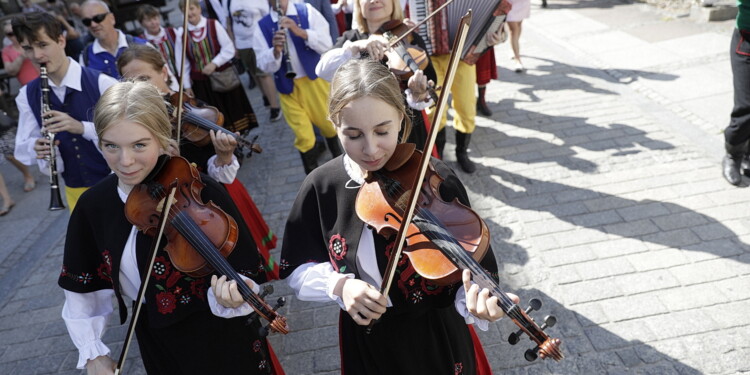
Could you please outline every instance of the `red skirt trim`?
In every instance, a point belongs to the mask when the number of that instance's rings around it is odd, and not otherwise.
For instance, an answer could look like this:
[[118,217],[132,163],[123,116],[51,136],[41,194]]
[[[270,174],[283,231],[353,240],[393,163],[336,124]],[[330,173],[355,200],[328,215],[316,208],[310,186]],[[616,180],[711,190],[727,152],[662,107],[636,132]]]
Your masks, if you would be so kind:
[[495,59],[494,48],[490,48],[479,58],[476,64],[476,71],[477,81],[476,81],[478,85],[485,85],[493,79],[498,79],[497,69],[497,65]]
[[468,325],[474,347],[475,354],[476,370],[476,375],[492,375],[492,371],[481,343],[474,329],[473,325]]
[[268,226],[244,185],[236,178],[232,184],[226,184],[224,185],[235,203],[248,227],[262,257],[263,257],[264,263],[269,280],[274,280],[279,279],[279,269],[278,264],[270,253],[270,250],[276,247],[277,238]]

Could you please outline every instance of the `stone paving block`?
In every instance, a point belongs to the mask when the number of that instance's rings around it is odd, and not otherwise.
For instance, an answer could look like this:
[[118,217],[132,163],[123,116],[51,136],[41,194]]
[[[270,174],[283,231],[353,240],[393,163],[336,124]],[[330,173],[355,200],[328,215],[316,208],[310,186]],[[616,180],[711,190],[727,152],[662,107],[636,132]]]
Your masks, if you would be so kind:
[[619,275],[615,280],[625,294],[634,294],[643,293],[655,290],[669,288],[679,286],[679,281],[666,270],[655,270],[651,271],[648,271],[623,275]]
[[577,269],[577,265],[573,264],[555,267],[549,270],[549,278],[555,281],[556,284],[561,285],[578,282],[584,280],[578,273]]
[[648,219],[632,221],[626,219],[624,223],[613,224],[604,226],[603,230],[608,233],[619,236],[633,238],[658,232],[660,230]]
[[736,236],[735,232],[726,225],[726,223],[721,223],[713,222],[698,226],[692,226],[691,230],[699,236],[702,240],[707,241],[726,238],[731,238]]
[[716,287],[714,282],[710,284],[698,284],[684,287],[680,287],[667,290],[660,290],[655,292],[658,297],[665,306],[671,311],[691,310],[703,307],[726,303],[731,300],[724,292]]
[[313,374],[315,364],[314,359],[314,352],[302,352],[302,353],[287,355],[281,358],[280,359],[286,374],[297,374],[304,375]]
[[333,347],[315,351],[314,360],[314,369],[316,373],[319,372],[334,371],[339,370],[341,361],[340,356],[340,351],[338,347]]
[[34,324],[30,325],[26,325],[22,326],[12,329],[4,330],[0,331],[2,334],[2,345],[14,345],[19,343],[33,341],[39,334],[43,332],[44,326],[39,324]]
[[6,362],[15,361],[39,357],[47,353],[50,349],[50,345],[53,341],[53,339],[45,339],[43,340],[28,341],[12,345],[0,358],[0,362]]
[[583,245],[584,246],[570,247],[547,251],[545,254],[544,262],[550,267],[554,267],[568,264],[572,264],[595,259],[595,256],[587,246]]
[[646,271],[658,269],[668,268],[689,263],[688,259],[685,255],[686,251],[669,248],[665,249],[659,250],[654,250],[627,256],[628,261],[635,267],[637,271]]
[[315,310],[314,314],[314,318],[315,326],[319,327],[326,326],[332,326],[338,324],[339,317],[339,313],[342,311],[338,304],[333,304],[333,305],[322,307]]
[[585,303],[574,306],[575,316],[580,324],[585,327],[602,324],[610,322],[609,318],[605,312],[600,302],[594,302],[592,303]]
[[563,218],[587,213],[589,212],[586,207],[585,202],[570,202],[572,203],[559,204],[555,204],[551,206],[541,207],[546,211],[552,214],[557,217]]
[[568,284],[560,286],[561,296],[567,305],[573,305],[581,303],[598,301],[612,298],[622,296],[623,292],[609,279],[598,279],[600,280],[584,281],[578,283]]
[[732,278],[715,282],[711,284],[713,286],[720,292],[724,294],[729,298],[736,301],[750,299],[750,288],[746,287],[750,284],[750,277],[744,276],[739,276],[741,277]]
[[609,240],[610,236],[606,233],[595,229],[580,228],[571,232],[566,232],[566,234],[558,233],[554,235],[559,246],[562,247],[568,247],[577,246],[583,244],[599,243],[600,242]]
[[572,230],[576,228],[575,225],[556,219],[551,219],[549,220],[539,221],[531,223],[524,225],[524,230],[526,234],[531,236],[548,234],[558,232],[562,232]]
[[670,213],[664,205],[660,202],[638,203],[636,201],[636,205],[629,207],[618,209],[617,212],[628,222],[636,221],[636,220],[654,217],[658,216],[667,215]]
[[682,285],[690,285],[732,278],[737,276],[735,272],[727,265],[732,260],[716,259],[707,261],[670,268],[670,272],[679,280]]
[[661,340],[690,335],[707,332],[720,328],[709,315],[700,310],[686,311],[672,312],[669,314],[647,317],[643,319],[642,324],[646,324],[656,336],[656,340]]
[[319,328],[302,331],[291,332],[286,336],[285,345],[286,352],[290,354],[294,354],[320,348],[336,346],[338,345],[338,327],[329,327]]
[[636,295],[609,299],[601,302],[602,308],[612,322],[627,321],[648,316],[668,313],[669,311],[659,300],[656,296],[648,294]]
[[724,304],[706,307],[701,311],[705,311],[712,320],[717,322],[721,328],[725,328],[729,329],[740,326],[745,326],[750,325],[750,317],[747,313],[750,306],[750,300],[743,300],[745,301],[733,302],[729,302]]
[[626,259],[622,258],[606,258],[608,259],[595,260],[578,264],[577,266],[578,274],[582,276],[583,279],[588,280],[597,279],[631,273],[636,270],[630,265]]
[[[648,251],[647,246],[641,241],[637,239],[627,238],[613,238],[607,241],[589,244],[590,248],[599,259],[603,259],[613,257],[617,257],[629,254],[634,254]],[[605,226],[605,230],[610,233],[609,231]]]
[[682,247],[695,244],[700,242],[700,239],[688,229],[679,229],[671,231],[662,232],[646,235],[642,237],[643,241],[671,247]]
[[652,221],[661,229],[666,231],[700,225],[710,222],[707,218],[699,213],[695,212],[685,212],[683,213],[679,213],[652,218]]

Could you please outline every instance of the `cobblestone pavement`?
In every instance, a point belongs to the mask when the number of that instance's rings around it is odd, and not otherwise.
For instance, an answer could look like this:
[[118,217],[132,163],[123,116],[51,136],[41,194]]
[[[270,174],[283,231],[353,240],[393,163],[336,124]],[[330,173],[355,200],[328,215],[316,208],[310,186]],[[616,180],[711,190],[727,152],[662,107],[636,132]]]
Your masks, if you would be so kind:
[[[535,316],[555,314],[559,323],[547,332],[562,339],[566,360],[526,362],[522,357],[530,342],[509,346],[505,338],[515,327],[506,319],[479,333],[496,374],[733,374],[750,372],[750,246],[750,212],[744,208],[750,201],[746,190],[730,186],[721,178],[722,134],[732,102],[728,49],[733,22],[704,24],[660,14],[646,5],[609,0],[573,1],[551,0],[548,10],[533,4],[532,17],[525,22],[521,45],[527,72],[520,75],[509,70],[508,45],[496,48],[500,79],[489,84],[488,96],[494,116],[479,119],[470,154],[481,165],[475,175],[461,175],[470,192],[473,204],[489,224],[500,265],[502,286],[526,299],[541,298],[545,305]],[[41,176],[37,190],[23,195],[17,173],[6,163],[0,167],[18,203],[11,214],[0,219],[0,374],[81,373],[74,368],[78,356],[59,317],[64,295],[55,285],[59,270],[67,213],[47,213],[48,192]],[[298,301],[283,282],[275,282],[275,296],[287,295],[289,303],[281,312],[288,317],[292,333],[270,338],[288,374],[338,374],[337,306]],[[272,228],[281,237],[286,214],[304,176],[289,128],[281,123],[263,123],[257,131],[265,151],[249,160],[239,174]],[[125,327],[113,325],[104,339],[119,354]],[[267,117],[256,89],[251,100],[261,120]],[[127,373],[142,374],[135,349]],[[451,131],[445,158],[455,166]]]

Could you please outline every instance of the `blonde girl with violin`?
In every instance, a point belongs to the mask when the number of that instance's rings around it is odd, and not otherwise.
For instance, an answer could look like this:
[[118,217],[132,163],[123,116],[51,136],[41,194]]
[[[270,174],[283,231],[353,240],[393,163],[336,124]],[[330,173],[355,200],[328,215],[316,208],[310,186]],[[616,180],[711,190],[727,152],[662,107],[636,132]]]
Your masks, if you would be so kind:
[[[161,168],[168,159],[172,130],[163,97],[155,87],[145,82],[122,82],[114,85],[104,93],[95,108],[94,121],[102,153],[113,173],[85,192],[81,197],[69,221],[62,268],[58,283],[64,290],[66,299],[62,314],[73,342],[79,350],[78,369],[86,368],[89,374],[111,374],[115,364],[110,356],[117,357],[101,340],[109,317],[113,313],[112,296],[118,301],[121,324],[128,316],[125,299],[135,300],[141,283],[143,265],[148,264],[152,238],[141,233],[126,218],[124,210],[126,200],[135,186],[152,180],[164,172]],[[191,277],[177,270],[162,246],[156,258],[146,290],[145,301],[135,329],[144,367],[149,374],[274,374],[267,340],[258,336],[259,321],[247,325],[244,316],[253,311],[250,306],[239,302],[235,281],[227,282],[224,276]],[[201,175],[205,185],[200,194],[203,202],[213,201],[238,222],[239,233],[236,248],[226,259],[236,270],[249,278],[244,281],[252,288],[258,290],[256,283],[265,281],[260,273],[261,263],[250,235],[242,222],[242,218],[223,187],[208,176]]]
[[[187,135],[180,143],[178,154],[196,165],[200,171],[205,173],[224,185],[243,216],[264,259],[264,263],[271,279],[278,279],[278,266],[269,252],[276,246],[276,236],[268,226],[244,185],[236,177],[240,166],[239,161],[234,152],[238,144],[236,139],[227,133],[209,130],[210,142],[202,146],[188,140],[193,138]],[[168,67],[163,57],[156,49],[143,45],[134,45],[123,51],[117,61],[117,68],[122,77],[134,80],[147,81],[154,85],[159,92],[171,98],[175,94],[170,88],[170,77],[168,73]],[[208,112],[212,114],[218,109],[201,106],[201,114]],[[185,102],[190,98],[184,97]]]
[[[347,61],[365,56],[377,61],[381,61],[387,58],[387,52],[391,49],[388,39],[384,37],[382,27],[397,24],[404,19],[402,7],[399,0],[353,0],[354,8],[352,17],[356,20],[357,28],[344,32],[333,47],[322,56],[316,68],[316,73],[330,82],[337,68]],[[437,78],[434,68],[425,53],[428,62],[424,71],[418,70],[409,78],[400,80],[402,91],[408,105],[407,114],[412,123],[412,130],[408,142],[416,144],[418,149],[422,149],[426,139],[428,120],[423,110],[435,104],[428,94],[428,81],[437,82]],[[418,34],[411,32],[412,44],[425,51],[426,47],[424,42]],[[440,158],[445,142],[445,132],[441,131],[438,135],[436,148]],[[401,30],[408,29],[406,25],[401,22]]]
[[[386,166],[402,139],[398,134],[408,135],[410,125],[397,80],[384,65],[371,59],[349,60],[339,68],[332,82],[329,113],[345,152],[312,172],[303,182],[288,218],[281,254],[281,272],[301,300],[323,302],[335,301],[341,308],[339,320],[342,363],[342,374],[466,374],[489,373],[489,367],[478,340],[474,340],[469,324],[474,323],[483,329],[503,315],[496,298],[472,285],[468,273],[463,275],[464,282],[441,287],[418,275],[405,255],[398,264],[394,283],[387,296],[379,292],[387,259],[393,245],[392,240],[373,231],[355,212],[355,200],[366,173],[378,171]],[[465,188],[446,164],[433,158],[433,166],[445,180],[440,187],[441,198],[447,202],[456,198],[464,204],[469,204]],[[496,277],[497,265],[491,249],[480,263]],[[366,328],[373,320],[378,320],[368,335]]]

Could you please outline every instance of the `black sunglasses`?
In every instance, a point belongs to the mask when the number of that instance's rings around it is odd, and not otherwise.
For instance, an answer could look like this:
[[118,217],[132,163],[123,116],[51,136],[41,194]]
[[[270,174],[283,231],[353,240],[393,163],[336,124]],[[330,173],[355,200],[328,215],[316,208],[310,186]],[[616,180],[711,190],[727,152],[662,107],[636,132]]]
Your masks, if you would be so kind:
[[7,32],[5,35],[8,37],[12,37],[16,35],[12,32]]
[[87,27],[91,26],[92,22],[96,22],[98,24],[102,22],[107,16],[109,12],[105,13],[104,13],[96,15],[91,18],[84,18],[81,20],[83,24]]

